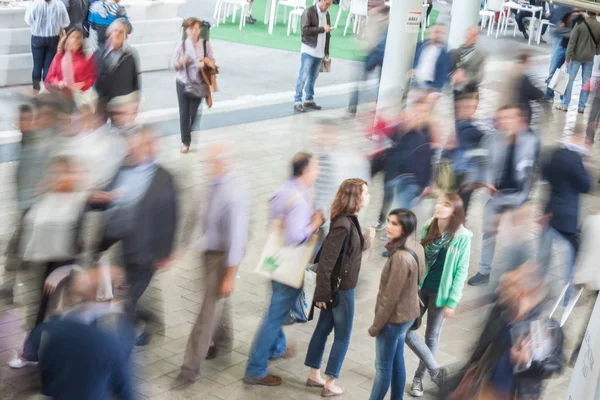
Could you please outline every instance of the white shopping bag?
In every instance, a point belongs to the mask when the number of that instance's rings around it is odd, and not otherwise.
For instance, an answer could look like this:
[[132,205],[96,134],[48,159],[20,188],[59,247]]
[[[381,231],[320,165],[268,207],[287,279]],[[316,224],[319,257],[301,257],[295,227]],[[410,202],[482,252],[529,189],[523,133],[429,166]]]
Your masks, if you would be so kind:
[[306,268],[311,261],[318,239],[318,234],[314,234],[308,241],[301,245],[297,246],[291,246],[285,245],[285,233],[283,227],[283,220],[277,219],[270,224],[264,247],[254,272],[291,287],[297,288],[301,288],[304,282],[304,277]]
[[564,94],[568,85],[569,79],[569,75],[564,68],[558,68],[555,72],[548,86],[551,89],[560,94]]
[[312,264],[307,267],[305,272],[304,279],[303,292],[301,296],[302,304],[302,308],[305,316],[308,319],[312,306],[316,290],[317,282],[317,270],[318,264]]

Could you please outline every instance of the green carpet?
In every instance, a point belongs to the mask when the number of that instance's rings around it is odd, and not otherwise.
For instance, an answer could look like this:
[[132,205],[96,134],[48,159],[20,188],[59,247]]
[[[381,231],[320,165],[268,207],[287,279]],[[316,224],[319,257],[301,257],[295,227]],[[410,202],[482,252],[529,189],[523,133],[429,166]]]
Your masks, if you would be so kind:
[[[225,23],[211,28],[211,38],[238,43],[298,52],[301,46],[299,25],[295,35],[292,30],[289,37],[287,34],[287,22],[283,22],[284,8],[280,8],[279,16],[272,35],[268,35],[268,24],[264,24],[264,17],[266,0],[255,0],[253,8],[253,16],[258,20],[254,25],[248,24],[239,31],[239,10],[235,25],[231,21],[230,16]],[[353,60],[361,60],[363,57],[356,37],[349,26],[347,36],[343,36],[348,11],[343,11],[337,30],[333,30],[330,45],[330,52],[332,57]],[[334,24],[340,6],[333,4],[330,9],[331,24]],[[434,25],[439,13],[434,8],[430,16],[430,25]]]

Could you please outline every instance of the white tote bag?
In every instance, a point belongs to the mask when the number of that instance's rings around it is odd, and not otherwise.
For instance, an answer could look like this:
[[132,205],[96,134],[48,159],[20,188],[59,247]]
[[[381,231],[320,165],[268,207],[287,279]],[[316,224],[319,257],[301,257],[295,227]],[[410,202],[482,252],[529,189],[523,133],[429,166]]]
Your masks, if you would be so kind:
[[264,247],[254,272],[267,277],[275,281],[294,288],[301,288],[304,282],[305,270],[311,261],[318,239],[318,234],[314,234],[308,241],[298,246],[291,246],[285,245],[285,233],[282,219],[276,219],[269,225],[267,236]]
[[558,68],[555,72],[548,86],[551,89],[560,94],[564,94],[568,85],[569,79],[569,75],[564,68]]

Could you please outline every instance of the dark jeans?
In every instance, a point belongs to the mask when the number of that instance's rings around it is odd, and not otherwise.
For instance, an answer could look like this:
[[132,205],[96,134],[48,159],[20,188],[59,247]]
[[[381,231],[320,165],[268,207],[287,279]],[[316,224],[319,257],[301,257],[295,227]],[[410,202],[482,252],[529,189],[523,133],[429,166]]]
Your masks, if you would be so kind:
[[197,117],[199,121],[198,110],[202,101],[201,99],[196,99],[188,97],[184,92],[185,84],[179,81],[176,81],[176,87],[179,109],[181,139],[183,145],[190,146],[191,142],[191,132]]
[[404,356],[404,350],[406,335],[413,323],[412,321],[400,324],[394,324],[388,323],[381,331],[376,339],[376,374],[369,400],[383,400],[387,393],[391,384],[391,400],[402,400],[405,388],[406,378],[406,372]]
[[39,89],[39,82],[43,79],[45,80],[52,61],[56,53],[59,40],[59,36],[47,37],[31,36],[31,44],[33,60],[33,66],[32,79],[34,83],[34,88]]
[[339,302],[338,306],[320,311],[319,319],[308,348],[305,361],[305,365],[314,369],[320,369],[327,339],[332,330],[334,331],[334,340],[325,372],[325,375],[338,379],[344,359],[349,346],[353,322],[355,307],[355,294],[353,289],[339,291]]
[[[35,326],[39,325],[43,322],[45,318],[49,300],[50,296],[43,291],[43,285],[42,287],[42,296],[40,304],[36,318]],[[44,278],[44,282],[52,272],[57,269],[63,266],[74,264],[76,260],[67,260],[69,261],[49,262],[47,263]]]

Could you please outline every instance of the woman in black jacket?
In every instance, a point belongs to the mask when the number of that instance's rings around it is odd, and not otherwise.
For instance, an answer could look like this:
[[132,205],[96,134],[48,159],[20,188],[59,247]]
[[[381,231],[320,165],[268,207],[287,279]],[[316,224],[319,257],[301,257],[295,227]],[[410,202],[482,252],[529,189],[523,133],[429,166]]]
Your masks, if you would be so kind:
[[[371,228],[365,238],[361,230],[357,217],[361,209],[368,205],[370,198],[366,181],[355,178],[345,180],[341,185],[331,208],[331,228],[322,246],[317,273],[317,286],[314,298],[316,307],[321,309],[318,322],[308,348],[305,365],[310,367],[310,374],[306,384],[310,387],[322,387],[322,396],[330,397],[342,394],[343,390],[334,384],[339,375],[342,364],[349,345],[355,308],[354,292],[358,279],[363,251],[369,248],[376,232]],[[325,373],[326,379],[321,378],[320,369],[327,338],[334,329],[334,340]]]

